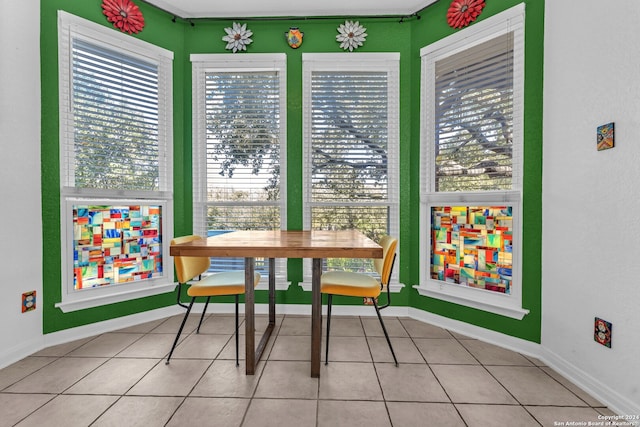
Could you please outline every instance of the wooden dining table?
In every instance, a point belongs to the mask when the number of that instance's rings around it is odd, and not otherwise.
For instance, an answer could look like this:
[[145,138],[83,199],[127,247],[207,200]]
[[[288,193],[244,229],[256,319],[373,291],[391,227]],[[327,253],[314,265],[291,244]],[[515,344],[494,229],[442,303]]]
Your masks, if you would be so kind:
[[[357,230],[321,230],[301,231],[285,230],[265,231],[251,230],[229,232],[190,242],[171,246],[170,251],[171,256],[243,257],[245,261],[245,303],[246,375],[253,375],[258,362],[275,326],[275,258],[312,258],[311,361],[311,377],[316,378],[320,376],[322,317],[320,282],[323,269],[323,258],[383,258],[383,248]],[[269,259],[269,323],[256,349],[255,343],[255,301],[253,281],[255,266],[255,258]]]

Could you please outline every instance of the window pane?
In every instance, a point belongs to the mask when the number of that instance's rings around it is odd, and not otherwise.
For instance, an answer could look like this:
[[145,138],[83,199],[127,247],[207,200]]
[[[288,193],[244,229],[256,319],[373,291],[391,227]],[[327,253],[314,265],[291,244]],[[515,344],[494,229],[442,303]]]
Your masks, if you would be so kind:
[[311,151],[312,155],[311,176],[311,199],[315,202],[335,202],[340,201],[351,202],[359,200],[386,200],[388,187],[387,174],[388,125],[387,102],[387,72],[314,72],[312,76]]
[[473,191],[508,190],[512,188],[513,138],[513,34],[509,33],[436,62],[436,101],[435,117],[436,133],[435,156],[436,160],[435,191]]
[[[209,71],[204,73],[204,106],[206,145],[206,203],[205,226],[209,236],[236,230],[269,230],[281,228],[280,159],[281,128],[280,113],[280,74],[276,71],[241,71],[227,72]],[[244,258],[213,258],[210,271],[222,271],[244,268]],[[256,259],[256,270],[268,275],[268,259]]]
[[254,202],[275,201],[279,199],[280,169],[280,119],[279,78],[277,72],[256,72],[214,73],[206,73],[206,102],[205,111],[206,119],[207,171],[208,201],[241,201]]
[[74,144],[73,159],[73,186],[83,188],[130,190],[158,190],[160,183],[158,136],[159,101],[158,94],[158,66],[78,39],[74,39],[72,53]]

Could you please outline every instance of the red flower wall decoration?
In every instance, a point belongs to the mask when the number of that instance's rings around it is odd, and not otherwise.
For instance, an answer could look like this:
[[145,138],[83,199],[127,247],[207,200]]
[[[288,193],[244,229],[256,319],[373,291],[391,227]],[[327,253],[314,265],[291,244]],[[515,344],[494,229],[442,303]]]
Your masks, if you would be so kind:
[[103,14],[107,17],[108,21],[113,23],[114,27],[118,28],[123,32],[127,32],[130,34],[142,31],[144,24],[144,18],[139,8],[130,0],[103,0],[102,6],[103,10]]
[[467,26],[479,16],[485,6],[485,0],[453,0],[447,12],[447,21],[449,25],[454,28],[461,28]]

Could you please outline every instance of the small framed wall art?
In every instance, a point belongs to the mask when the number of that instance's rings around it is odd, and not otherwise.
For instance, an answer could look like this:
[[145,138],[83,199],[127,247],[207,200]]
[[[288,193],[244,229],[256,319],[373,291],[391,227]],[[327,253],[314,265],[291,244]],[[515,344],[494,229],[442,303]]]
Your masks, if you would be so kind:
[[606,124],[597,127],[597,150],[600,151],[612,148],[614,147],[614,122]]

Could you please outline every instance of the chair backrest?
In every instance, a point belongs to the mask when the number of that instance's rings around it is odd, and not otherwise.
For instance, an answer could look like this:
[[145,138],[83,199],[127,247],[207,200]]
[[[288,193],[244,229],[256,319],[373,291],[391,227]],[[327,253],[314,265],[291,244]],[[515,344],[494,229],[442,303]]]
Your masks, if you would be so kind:
[[382,285],[387,285],[389,282],[395,258],[398,240],[396,238],[386,235],[380,239],[379,244],[383,249],[383,258],[373,260],[375,270],[380,276]]
[[[175,256],[174,261],[178,283],[185,283],[208,270],[210,265],[210,258],[208,257]],[[203,237],[196,235],[187,235],[189,236],[176,237],[171,242],[172,245],[190,242],[196,240],[201,240]]]

